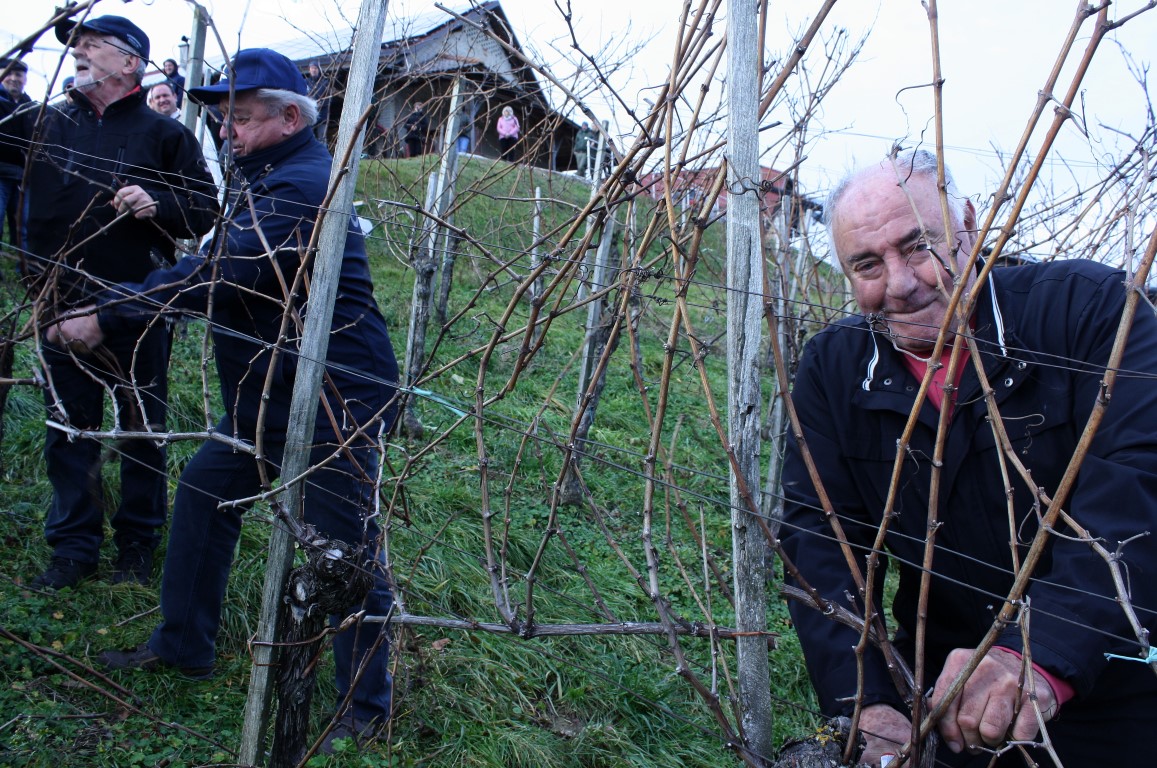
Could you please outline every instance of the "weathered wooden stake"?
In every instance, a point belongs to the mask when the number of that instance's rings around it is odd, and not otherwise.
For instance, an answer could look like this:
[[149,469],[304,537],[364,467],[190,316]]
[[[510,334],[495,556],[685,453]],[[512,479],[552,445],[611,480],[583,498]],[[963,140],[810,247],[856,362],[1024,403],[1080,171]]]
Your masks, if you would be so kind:
[[749,497],[741,490],[760,488],[760,422],[761,400],[759,356],[763,289],[760,216],[758,121],[760,52],[759,48],[757,0],[728,0],[728,47],[727,96],[729,121],[727,135],[727,313],[728,421],[729,439],[737,464],[731,479],[731,494],[736,625],[741,634],[736,640],[740,724],[748,749],[769,760],[773,749],[766,610],[768,545],[761,528],[752,518]]
[[[410,261],[415,273],[403,370],[403,379],[407,387],[413,387],[420,374],[424,358],[425,340],[431,312],[434,281],[437,267],[435,251],[431,241],[436,237],[436,227],[432,220],[427,219],[421,222],[421,233],[416,242],[411,245]],[[414,438],[420,438],[425,430],[417,415],[414,396],[411,394],[404,399],[405,407],[402,416],[404,434]],[[424,210],[431,211],[435,209],[437,194],[437,174],[430,173]]]

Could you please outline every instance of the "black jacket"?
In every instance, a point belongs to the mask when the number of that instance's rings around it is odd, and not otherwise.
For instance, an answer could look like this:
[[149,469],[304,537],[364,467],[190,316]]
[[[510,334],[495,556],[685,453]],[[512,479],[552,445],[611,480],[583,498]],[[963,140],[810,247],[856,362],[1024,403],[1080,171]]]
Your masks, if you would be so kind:
[[[25,156],[21,143],[1,132],[5,130],[4,124],[0,124],[0,181],[20,181],[23,177],[25,166]],[[32,102],[28,94],[22,94],[22,98],[14,100],[5,88],[0,88],[0,119],[7,117],[14,122],[21,119],[20,115],[12,116],[15,110],[19,109],[21,113],[33,110],[39,110],[42,105]]]
[[[148,109],[144,92],[138,89],[98,114],[82,92],[73,90],[73,104],[49,107],[38,124],[38,110],[27,111],[0,127],[5,140],[33,153],[33,162],[25,189],[29,217],[26,230],[31,272],[40,273],[58,263],[63,263],[60,301],[65,305],[89,303],[104,282],[140,280],[159,263],[173,260],[176,239],[194,238],[211,230],[218,209],[215,186],[195,136],[178,121]],[[109,202],[119,187],[136,184],[145,189],[159,204],[154,218],[139,220],[129,216],[112,225],[116,212]],[[11,109],[0,103],[0,118]]]
[[[143,282],[123,285],[105,292],[100,299],[99,325],[107,332],[136,326],[154,316],[159,308],[209,313],[224,405],[233,416],[236,434],[253,439],[267,377],[270,381],[264,425],[266,431],[284,435],[296,372],[301,326],[291,321],[281,354],[274,356],[287,303],[304,313],[307,307],[301,296],[291,302],[286,296],[313,232],[316,217],[327,190],[332,157],[307,129],[278,144],[235,160],[242,179],[235,179],[226,213],[228,220],[202,255],[184,257],[172,268],[153,271]],[[375,301],[363,236],[351,217],[343,257],[327,357],[329,383],[323,387],[341,432],[367,423],[393,396],[399,372],[386,325]],[[316,427],[319,437],[331,437],[336,433],[323,407],[318,412]],[[276,251],[276,259],[270,257],[264,243]]]
[[[1053,494],[1096,402],[1124,301],[1123,274],[1095,264],[1074,261],[996,270],[981,292],[974,333],[1000,415],[1017,455],[1032,472],[1033,482]],[[815,336],[803,354],[793,396],[807,442],[827,491],[862,566],[885,508],[897,447],[919,386],[885,335],[871,331],[862,317],[840,322]],[[1017,473],[1008,468],[1016,520],[1011,523],[998,452],[977,376],[970,361],[964,372],[944,454],[928,626],[928,686],[934,682],[950,649],[978,645],[1013,583],[1010,530],[1015,530],[1018,559],[1037,529],[1033,497]],[[1157,358],[1157,319],[1144,305],[1138,310],[1114,393],[1065,509],[1111,549],[1142,532],[1153,533],[1124,546],[1123,558],[1142,623],[1157,630]],[[1139,645],[1117,604],[1107,565],[1082,542],[1054,537],[1029,589],[1032,660],[1075,686],[1077,697],[1062,710],[1101,706],[1131,692],[1157,707],[1157,678],[1140,664],[1106,660],[1104,653],[1137,656]],[[900,577],[893,610],[898,629],[898,645],[911,662],[938,411],[925,401],[903,463],[887,546]],[[843,556],[833,541],[795,440],[790,440],[783,477],[787,505],[782,536],[786,552],[813,587],[842,606],[855,591]],[[849,710],[856,691],[855,645],[859,634],[836,625],[812,608],[793,604],[792,612],[822,709],[830,713]],[[866,665],[864,702],[902,703],[875,652]],[[1020,626],[1003,630],[997,644],[1021,650]]]

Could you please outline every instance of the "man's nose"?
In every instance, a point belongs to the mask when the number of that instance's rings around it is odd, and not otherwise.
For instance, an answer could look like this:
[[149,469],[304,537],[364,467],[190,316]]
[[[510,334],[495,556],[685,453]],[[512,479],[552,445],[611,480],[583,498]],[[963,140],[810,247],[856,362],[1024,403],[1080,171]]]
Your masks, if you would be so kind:
[[919,284],[919,280],[913,267],[903,259],[896,259],[887,264],[886,289],[889,296],[902,299],[910,296]]

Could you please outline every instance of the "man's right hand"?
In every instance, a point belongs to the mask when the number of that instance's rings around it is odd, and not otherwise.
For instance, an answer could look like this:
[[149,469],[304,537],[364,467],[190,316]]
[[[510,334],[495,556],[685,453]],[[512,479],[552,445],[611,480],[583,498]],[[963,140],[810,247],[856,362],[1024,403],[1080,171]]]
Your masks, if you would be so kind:
[[79,354],[91,354],[103,341],[104,335],[101,329],[93,306],[87,306],[79,309],[60,320],[46,329],[45,337],[48,342]]
[[911,719],[887,704],[876,704],[864,708],[861,714],[859,726],[868,744],[860,762],[879,768],[881,756],[888,754],[894,755],[900,751],[901,747],[909,741],[912,731]]

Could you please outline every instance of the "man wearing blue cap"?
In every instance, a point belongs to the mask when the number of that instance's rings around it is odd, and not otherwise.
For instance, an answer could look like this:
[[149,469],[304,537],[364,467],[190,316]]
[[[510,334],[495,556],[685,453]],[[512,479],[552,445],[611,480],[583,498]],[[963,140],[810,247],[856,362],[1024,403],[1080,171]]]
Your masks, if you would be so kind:
[[[206,441],[183,472],[175,499],[161,593],[162,622],[147,642],[132,650],[102,652],[100,662],[113,669],[173,667],[194,678],[212,675],[223,599],[244,512],[280,471],[308,288],[291,292],[298,270],[311,264],[308,248],[327,189],[332,158],[311,130],[318,111],[301,74],[287,58],[266,48],[239,51],[220,84],[190,89],[192,97],[217,107],[237,171],[227,202],[227,222],[202,254],[183,258],[175,267],[154,271],[141,282],[114,287],[98,298],[96,312],[72,318],[51,329],[50,335],[70,343],[95,344],[106,334],[137,326],[161,311],[208,312],[224,404],[230,409],[215,430],[254,444],[256,456],[224,442]],[[372,616],[387,616],[393,600],[385,577],[373,502],[378,436],[392,426],[398,369],[386,325],[376,303],[362,234],[351,220],[346,239],[328,349],[326,378],[316,420],[311,465],[326,464],[306,479],[304,517],[323,537],[367,547],[361,567],[373,576],[369,595],[357,605],[344,606],[340,617],[362,609]],[[391,689],[385,628],[381,622],[356,625],[334,637],[337,683],[342,704],[332,738],[370,735],[389,718]]]
[[[118,15],[59,23],[55,35],[72,50],[76,72],[71,101],[48,106],[38,124],[40,110],[22,110],[0,125],[0,131],[33,158],[25,186],[22,270],[38,303],[39,319],[50,322],[73,308],[89,304],[106,284],[143,279],[157,264],[173,261],[176,240],[196,237],[210,230],[218,211],[215,186],[194,136],[181,124],[148,109],[140,85],[149,52],[149,39],[134,23]],[[118,428],[127,431],[165,431],[169,333],[163,322],[107,335],[97,353],[86,357],[51,342],[42,346],[49,421],[71,429],[101,429],[106,391],[117,399]],[[74,587],[97,573],[104,524],[100,444],[49,426],[44,453],[54,496],[45,521],[46,538],[54,553],[50,564],[32,583],[43,590]],[[120,461],[121,499],[110,520],[118,551],[111,580],[144,583],[151,577],[153,553],[167,516],[166,453],[158,440],[126,439],[115,445]],[[15,112],[10,102],[0,102],[0,119]]]

